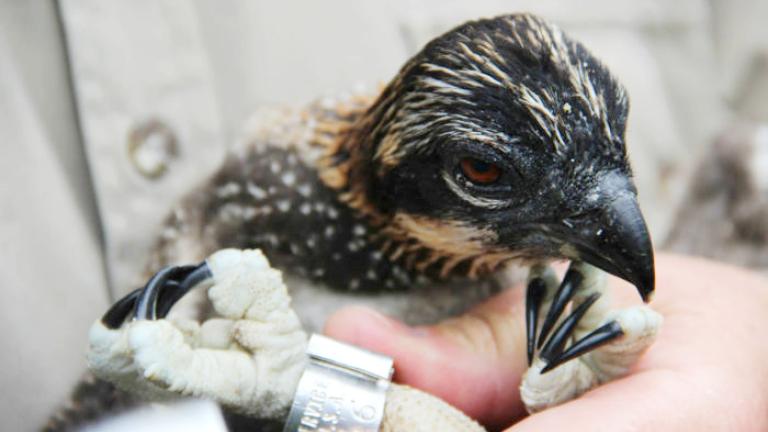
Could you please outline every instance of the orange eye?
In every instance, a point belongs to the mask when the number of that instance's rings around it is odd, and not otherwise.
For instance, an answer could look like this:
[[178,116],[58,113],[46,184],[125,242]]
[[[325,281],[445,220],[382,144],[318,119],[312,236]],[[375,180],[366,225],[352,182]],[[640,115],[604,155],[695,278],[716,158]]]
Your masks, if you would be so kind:
[[463,173],[468,179],[477,184],[486,185],[493,183],[501,176],[501,170],[497,165],[473,158],[465,158],[460,161],[460,167]]

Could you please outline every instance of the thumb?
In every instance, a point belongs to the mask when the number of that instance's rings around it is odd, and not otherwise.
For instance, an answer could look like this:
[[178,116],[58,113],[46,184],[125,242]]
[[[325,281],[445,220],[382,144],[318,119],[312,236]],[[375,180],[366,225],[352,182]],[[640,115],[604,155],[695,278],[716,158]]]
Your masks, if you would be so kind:
[[461,410],[471,417],[494,429],[511,423],[525,414],[518,390],[521,377],[527,366],[526,361],[523,289],[510,289],[475,307],[462,316],[450,319],[433,326],[410,327],[400,322],[367,308],[356,306],[344,308],[329,318],[324,331],[329,336],[391,356],[395,361],[395,380],[435,395]]

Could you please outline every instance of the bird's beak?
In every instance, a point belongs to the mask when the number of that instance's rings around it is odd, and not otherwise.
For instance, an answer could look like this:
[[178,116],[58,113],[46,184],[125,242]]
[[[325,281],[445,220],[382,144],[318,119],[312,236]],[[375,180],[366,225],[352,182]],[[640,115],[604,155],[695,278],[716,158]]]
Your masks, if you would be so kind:
[[568,223],[568,232],[567,239],[574,248],[576,253],[574,257],[624,279],[635,285],[643,300],[647,303],[651,299],[655,286],[654,258],[651,240],[646,224],[639,208],[635,194],[628,191],[622,191],[604,201],[598,210],[586,217]]

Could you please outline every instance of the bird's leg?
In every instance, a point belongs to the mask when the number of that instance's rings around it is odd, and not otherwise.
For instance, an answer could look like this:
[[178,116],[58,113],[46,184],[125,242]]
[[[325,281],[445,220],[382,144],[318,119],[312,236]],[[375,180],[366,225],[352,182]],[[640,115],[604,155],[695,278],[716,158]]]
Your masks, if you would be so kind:
[[[624,376],[637,359],[652,343],[661,324],[661,317],[644,304],[616,311],[610,310],[606,294],[606,278],[604,272],[585,263],[573,262],[559,286],[551,269],[540,267],[532,269],[528,283],[526,325],[527,323],[529,369],[524,376],[521,386],[521,396],[530,413],[563,403],[578,396],[599,384]],[[570,311],[566,313],[570,303]]]
[[[278,271],[271,268],[259,251],[224,250],[215,253],[200,265],[165,268],[152,277],[145,287],[129,294],[119,301],[92,327],[89,363],[96,374],[148,400],[158,400],[186,396],[210,398],[233,410],[253,417],[280,419],[287,413],[300,374],[305,368],[306,337],[290,307],[290,299]],[[446,432],[484,432],[483,428],[458,410],[436,397],[406,386],[392,384],[388,389],[381,432],[412,432],[440,430]],[[208,293],[215,310],[223,318],[211,319],[194,327],[187,323],[183,325],[165,318],[172,305],[186,293],[207,281],[214,283]],[[337,414],[331,414],[326,421],[333,423]]]
[[[300,375],[305,366],[306,335],[290,305],[290,298],[279,271],[272,268],[259,250],[230,250],[216,252],[200,265],[164,268],[152,277],[145,287],[129,294],[114,304],[102,318],[91,327],[88,362],[95,374],[147,399],[159,400],[183,396],[208,397],[236,411],[260,417],[279,417],[287,412]],[[165,319],[173,304],[192,289],[205,284],[210,287],[207,294],[217,315],[202,322]]]

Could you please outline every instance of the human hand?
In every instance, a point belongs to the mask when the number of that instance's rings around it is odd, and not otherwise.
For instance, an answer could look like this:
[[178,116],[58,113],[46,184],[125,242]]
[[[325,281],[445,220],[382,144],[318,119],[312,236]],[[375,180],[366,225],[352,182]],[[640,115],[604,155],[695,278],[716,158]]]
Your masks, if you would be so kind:
[[[527,417],[518,390],[522,375],[527,368],[525,342],[523,289],[512,289],[474,308],[467,314],[430,327],[411,328],[367,309],[356,307],[344,309],[328,320],[326,331],[330,336],[392,356],[396,364],[395,380],[426,391],[440,397],[492,429],[501,429],[515,423],[509,430],[514,432],[552,430],[584,431],[731,430],[768,430],[768,344],[761,343],[768,328],[768,281],[750,272],[700,259],[660,254],[656,261],[658,291],[651,306],[665,318],[656,342],[636,364],[629,375],[601,386],[570,402]],[[622,281],[611,279],[611,290],[618,304],[636,302],[633,290]]]

